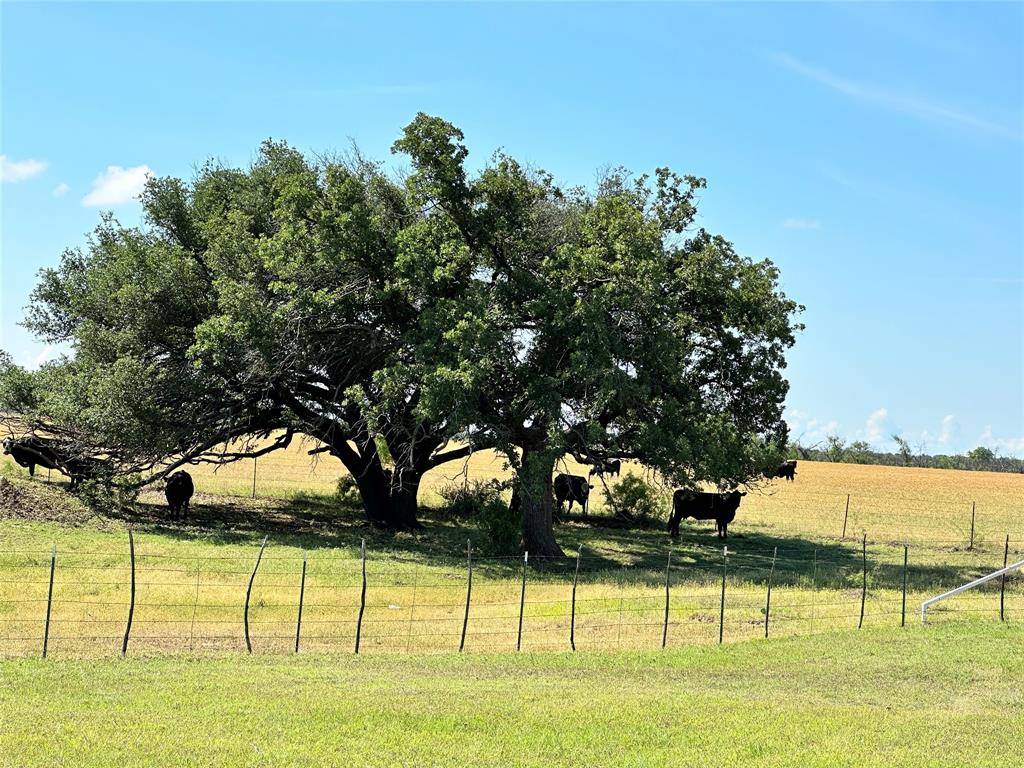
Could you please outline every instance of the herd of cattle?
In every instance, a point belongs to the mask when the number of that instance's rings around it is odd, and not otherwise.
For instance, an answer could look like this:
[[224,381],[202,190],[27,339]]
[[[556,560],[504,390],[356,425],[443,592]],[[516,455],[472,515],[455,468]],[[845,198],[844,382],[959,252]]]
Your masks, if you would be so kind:
[[[734,520],[741,500],[746,492],[734,491],[724,493],[692,491],[686,488],[674,491],[668,526],[669,533],[674,538],[679,536],[680,522],[687,517],[696,520],[715,520],[718,538],[726,538],[728,525]],[[561,473],[555,477],[553,488],[559,511],[568,502],[567,512],[571,512],[574,503],[579,504],[585,517],[588,513],[589,493],[594,487],[586,477]],[[788,460],[779,465],[772,475],[777,478],[784,478],[791,482],[795,480],[797,460]],[[590,470],[590,476],[610,474],[619,475],[622,466],[617,459]]]
[[[37,466],[47,469],[56,469],[70,478],[70,489],[75,490],[83,480],[101,478],[110,473],[107,464],[98,459],[76,455],[74,451],[58,442],[33,436],[17,439],[9,437],[3,440],[3,452],[12,457],[17,464],[28,469],[30,476],[34,477]],[[188,472],[178,471],[167,476],[165,484],[165,496],[172,516],[180,515],[183,520],[194,491],[194,483]]]
[[[75,489],[81,481],[102,476],[104,463],[96,459],[78,457],[55,442],[32,436],[18,439],[8,437],[3,442],[3,450],[34,477],[36,466],[59,470],[70,477],[70,488]],[[715,520],[718,538],[726,538],[728,525],[734,520],[744,492],[734,491],[722,493],[692,491],[686,488],[674,491],[668,529],[673,538],[678,537],[680,523],[685,517],[697,520]],[[595,474],[602,477],[608,475],[619,476],[622,467],[619,459],[604,462],[590,471],[590,477],[560,473],[554,478],[553,489],[559,511],[567,501],[569,513],[575,504],[579,504],[585,517],[588,513],[589,493],[594,487],[590,480]],[[194,484],[189,472],[179,470],[166,477],[164,492],[172,516],[184,518],[194,491]],[[795,481],[797,460],[787,460],[776,469],[774,477]]]

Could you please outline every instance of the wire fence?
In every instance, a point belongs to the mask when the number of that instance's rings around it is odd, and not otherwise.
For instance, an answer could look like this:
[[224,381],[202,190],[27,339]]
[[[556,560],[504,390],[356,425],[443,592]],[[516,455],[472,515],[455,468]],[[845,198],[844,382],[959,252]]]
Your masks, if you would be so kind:
[[[0,656],[248,652],[257,653],[395,653],[637,649],[779,637],[875,626],[915,625],[921,601],[1002,567],[1012,551],[1008,539],[998,557],[977,553],[965,562],[938,564],[906,546],[869,545],[865,536],[855,545],[816,546],[811,553],[688,546],[665,551],[663,561],[610,566],[607,557],[585,553],[574,559],[477,558],[471,551],[443,562],[367,552],[357,558],[328,551],[308,555],[276,553],[272,544],[244,553],[199,557],[148,550],[131,539],[121,551],[0,550]],[[1024,580],[1014,573],[931,608],[929,621],[1019,621],[1024,614]]]

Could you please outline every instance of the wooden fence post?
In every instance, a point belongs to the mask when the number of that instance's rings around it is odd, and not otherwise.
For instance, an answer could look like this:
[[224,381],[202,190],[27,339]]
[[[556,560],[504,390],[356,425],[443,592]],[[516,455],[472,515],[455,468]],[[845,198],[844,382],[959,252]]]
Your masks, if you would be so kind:
[[905,539],[902,579],[902,592],[901,615],[901,627],[905,627],[906,609],[907,585],[908,579],[908,543]]
[[[1005,595],[1006,575],[1005,573],[1001,576],[1000,585],[1000,621],[1005,621]],[[1008,533],[1005,540],[1003,568],[1006,568],[1008,563],[1009,539]]]
[[266,535],[262,542],[255,565],[249,580],[246,592],[243,618],[245,639],[248,654],[252,652],[252,648],[249,627],[249,610],[251,593],[257,571],[261,561],[268,537]]
[[255,499],[256,497],[257,471],[257,459],[255,456],[253,459],[253,467],[252,490],[252,498]]
[[459,648],[459,652],[463,652],[464,648],[469,618],[473,574],[472,569],[472,556],[471,541],[467,541],[467,593],[465,607],[464,618]]
[[858,630],[862,627],[864,618],[866,597],[867,577],[866,550],[866,532],[864,532],[862,540],[862,589],[860,611],[860,616],[858,624]]
[[773,557],[768,582],[767,589],[765,613],[765,638],[769,638],[770,606],[774,572],[776,563],[777,553],[777,545],[773,550]]
[[304,601],[304,587],[306,578],[307,562],[307,553],[303,550],[303,557],[300,584],[300,590],[298,606],[294,652],[299,654],[300,646],[301,625]]
[[123,639],[121,652],[122,658],[126,655],[132,624],[135,604],[136,588],[136,575],[135,570],[136,566],[134,545],[132,528],[128,527],[128,532],[130,556],[130,602],[125,631]]
[[42,652],[42,657],[46,658],[48,650],[48,643],[52,604],[55,567],[56,548],[55,543],[52,547],[49,577],[49,583],[46,614],[44,629],[44,634]]
[[847,494],[845,508],[843,525],[842,534],[841,538],[845,540],[847,525],[850,502],[850,494]]
[[575,636],[576,595],[581,555],[582,553],[582,544],[578,550],[572,588],[571,601],[570,638],[570,645],[572,650],[576,651]]
[[361,627],[365,609],[366,593],[367,588],[366,571],[366,554],[365,539],[361,539],[361,565],[362,581],[359,612],[358,614],[356,631],[354,653],[359,654],[361,636]]
[[526,582],[527,577],[526,573],[528,560],[528,550],[524,554],[522,570],[521,595],[519,615],[517,641],[516,649],[517,653],[521,649],[521,645],[523,622]]
[[813,551],[812,580],[811,609],[811,633],[813,633],[815,628],[816,610],[816,604],[817,590],[816,585],[817,581],[817,560],[818,548],[816,545]]
[[725,598],[727,570],[727,562],[728,548],[727,545],[723,547],[723,566],[720,605],[719,640],[719,644],[723,644],[724,634],[724,620]]
[[665,588],[665,599],[663,629],[663,634],[661,647],[664,649],[667,643],[667,636],[669,619],[670,603],[670,574],[672,550],[670,545],[667,558]]
[[970,530],[970,536],[968,550],[973,550],[975,537],[975,526],[976,506],[976,502],[972,502],[972,508]]

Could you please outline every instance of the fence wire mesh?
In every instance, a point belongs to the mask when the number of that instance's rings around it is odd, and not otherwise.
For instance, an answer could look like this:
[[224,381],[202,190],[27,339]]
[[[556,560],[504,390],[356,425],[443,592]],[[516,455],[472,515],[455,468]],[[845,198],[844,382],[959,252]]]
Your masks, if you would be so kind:
[[[361,653],[488,652],[499,651],[569,650],[571,637],[578,650],[644,649],[695,643],[715,643],[867,627],[919,624],[918,610],[922,600],[1002,567],[1003,552],[974,552],[959,562],[938,564],[911,546],[905,571],[903,546],[867,545],[866,562],[861,547],[833,543],[805,556],[784,552],[747,551],[731,543],[727,555],[719,548],[691,546],[674,549],[670,567],[652,557],[635,565],[610,565],[606,557],[582,555],[577,576],[574,561],[535,561],[524,571],[521,558],[473,558],[473,581],[467,609],[468,564],[457,556],[442,561],[367,554],[365,598],[362,559],[326,550],[304,555],[275,553],[271,542],[253,575],[257,551],[202,557],[152,551],[136,536],[135,597],[128,647],[129,654],[245,652],[246,588],[253,579],[248,601],[248,629],[254,653],[352,653],[359,633]],[[41,653],[45,636],[48,655],[101,655],[121,652],[131,600],[132,573],[126,545],[123,551],[0,550],[0,655],[8,657]],[[1024,577],[1013,573],[931,608],[929,621],[1019,621],[1024,614]]]

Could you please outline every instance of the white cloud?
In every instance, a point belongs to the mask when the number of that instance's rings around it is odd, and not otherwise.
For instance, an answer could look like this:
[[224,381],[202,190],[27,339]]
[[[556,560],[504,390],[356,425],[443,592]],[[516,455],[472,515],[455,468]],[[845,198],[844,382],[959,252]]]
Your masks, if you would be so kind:
[[807,64],[788,54],[780,53],[772,57],[778,64],[799,75],[859,101],[871,103],[927,121],[953,123],[991,134],[999,135],[1018,140],[1022,138],[1019,131],[978,117],[967,113],[909,95],[896,93],[871,85],[861,83],[843,78],[825,69]]
[[987,425],[978,439],[977,445],[991,448],[998,454],[1003,455],[1007,455],[1020,458],[1024,458],[1024,436],[1003,438],[995,437],[991,425]]
[[955,425],[955,418],[953,414],[950,414],[943,417],[939,435],[937,439],[938,444],[944,446],[949,444],[953,436]]
[[30,159],[19,161],[10,160],[7,155],[0,155],[0,179],[5,182],[16,182],[25,180],[40,174],[45,171],[48,165],[46,162]]
[[44,348],[31,362],[28,367],[31,369],[37,369],[50,360],[55,359],[57,350],[52,344]]
[[883,407],[876,410],[869,415],[865,425],[865,437],[868,442],[874,445],[882,439],[888,414],[887,409]]
[[62,182],[53,189],[52,194],[55,197],[63,197],[70,191],[71,187],[66,183]]
[[124,204],[136,200],[143,191],[147,178],[153,174],[148,165],[140,165],[135,167],[125,168],[118,166],[108,166],[105,171],[96,177],[89,192],[82,200],[83,206],[111,206]]
[[808,230],[817,230],[822,228],[819,220],[795,218],[787,218],[782,222],[782,226],[787,229]]
[[787,408],[784,417],[790,430],[790,439],[808,447],[818,445],[823,442],[828,435],[837,434],[840,429],[839,421],[833,420],[823,422],[815,418],[810,418],[807,413],[798,409],[791,409]]

